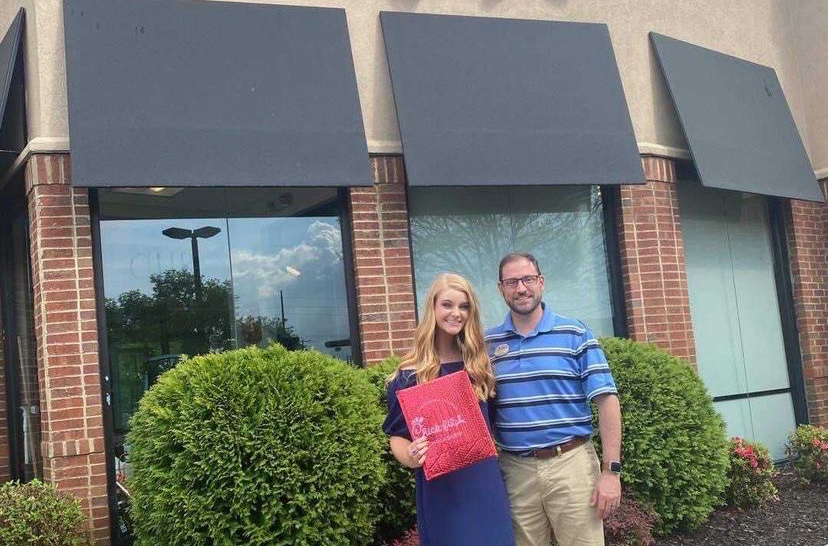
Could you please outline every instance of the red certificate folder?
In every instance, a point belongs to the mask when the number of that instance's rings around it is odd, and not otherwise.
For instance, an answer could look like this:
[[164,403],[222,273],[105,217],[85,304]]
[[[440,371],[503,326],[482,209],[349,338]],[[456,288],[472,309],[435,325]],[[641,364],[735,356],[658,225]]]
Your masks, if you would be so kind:
[[479,406],[478,400],[466,371],[458,371],[425,383],[397,391],[397,397],[413,440],[426,434],[429,441],[429,448],[424,465],[425,478],[430,480],[496,455],[495,447]]

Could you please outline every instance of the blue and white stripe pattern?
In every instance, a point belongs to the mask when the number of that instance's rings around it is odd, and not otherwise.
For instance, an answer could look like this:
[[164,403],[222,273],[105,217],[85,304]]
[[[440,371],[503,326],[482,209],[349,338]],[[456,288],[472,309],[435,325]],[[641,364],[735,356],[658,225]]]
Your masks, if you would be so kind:
[[577,436],[589,436],[593,433],[589,401],[602,394],[616,394],[617,390],[603,351],[591,331],[578,321],[554,314],[543,303],[544,313],[535,330],[525,337],[517,333],[509,314],[503,324],[486,332],[486,339],[497,382],[497,397],[495,403],[490,405],[497,445],[503,450],[522,453],[563,443]]

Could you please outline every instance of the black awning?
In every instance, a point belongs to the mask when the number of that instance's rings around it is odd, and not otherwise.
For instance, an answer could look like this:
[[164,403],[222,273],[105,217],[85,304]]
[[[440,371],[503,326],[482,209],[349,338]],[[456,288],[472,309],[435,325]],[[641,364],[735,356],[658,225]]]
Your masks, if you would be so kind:
[[382,12],[381,17],[409,184],[419,185],[615,184],[644,182],[644,174],[607,27],[603,24],[577,23]]
[[18,12],[5,35],[0,43],[0,179],[17,158],[26,145],[26,130],[22,40],[24,24],[24,11],[22,7]]
[[242,3],[187,0],[65,0],[64,8],[72,179],[77,186],[214,186],[269,185],[343,186],[371,184],[369,161],[344,10]]
[[774,69],[655,33],[649,33],[702,184],[706,186],[760,194],[818,201],[824,200]]

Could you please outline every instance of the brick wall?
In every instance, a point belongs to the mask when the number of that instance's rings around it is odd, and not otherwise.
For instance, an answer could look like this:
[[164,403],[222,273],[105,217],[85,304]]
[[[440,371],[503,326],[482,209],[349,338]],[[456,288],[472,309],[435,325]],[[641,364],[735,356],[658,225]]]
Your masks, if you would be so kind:
[[410,348],[415,324],[415,307],[409,239],[404,167],[401,156],[373,156],[371,160],[373,187],[350,188],[356,291],[363,359],[366,365],[375,364],[391,354],[402,355]]
[[[790,206],[786,212],[788,239],[795,310],[801,350],[810,423],[828,426],[828,204],[790,200]],[[821,181],[824,193],[828,196],[828,179]]]
[[30,220],[31,258],[41,415],[43,468],[44,478],[62,490],[71,492],[80,497],[90,518],[90,530],[97,544],[109,543],[109,528],[101,396],[88,194],[86,190],[69,186],[69,156],[59,154],[34,154],[26,166],[26,187]]
[[634,340],[651,342],[672,353],[695,363],[695,345],[692,326],[676,182],[675,163],[669,159],[644,156],[642,160],[647,184],[622,187],[618,216],[619,241],[627,316],[628,336]]

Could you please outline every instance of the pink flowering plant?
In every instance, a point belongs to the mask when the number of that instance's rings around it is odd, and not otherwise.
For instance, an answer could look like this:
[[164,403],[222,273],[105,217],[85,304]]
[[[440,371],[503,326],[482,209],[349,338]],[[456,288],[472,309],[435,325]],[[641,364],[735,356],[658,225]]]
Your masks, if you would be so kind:
[[788,438],[787,452],[792,463],[794,469],[801,481],[805,483],[828,483],[828,429],[811,425],[800,425]]
[[656,543],[653,534],[653,527],[658,521],[658,516],[650,506],[641,504],[630,498],[622,497],[619,507],[611,516],[604,521],[604,527],[608,544],[612,546],[651,546]]
[[415,528],[403,534],[403,536],[392,542],[386,543],[385,546],[420,546],[420,542],[418,532],[416,528]]
[[777,490],[772,480],[777,473],[766,447],[757,443],[752,443],[740,437],[735,437],[730,439],[729,453],[730,465],[728,476],[730,483],[725,492],[726,502],[729,506],[740,509],[755,507],[763,507],[772,501],[778,500]]

